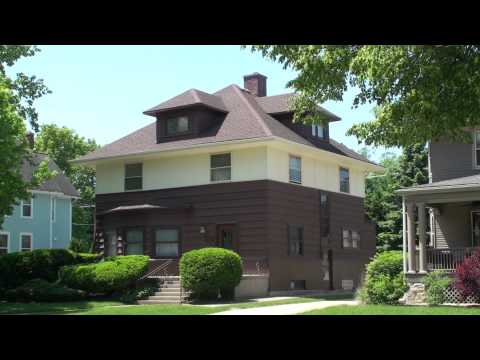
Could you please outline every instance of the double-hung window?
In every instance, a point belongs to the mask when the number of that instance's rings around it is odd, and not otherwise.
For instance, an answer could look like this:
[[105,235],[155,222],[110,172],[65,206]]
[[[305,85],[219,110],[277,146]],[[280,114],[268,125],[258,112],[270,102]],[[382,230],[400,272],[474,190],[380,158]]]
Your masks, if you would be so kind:
[[33,242],[32,235],[33,234],[21,233],[20,236],[20,251],[23,252],[32,251]]
[[360,235],[357,231],[353,231],[353,229],[351,233],[352,241],[352,247],[355,248],[359,248],[360,244]]
[[166,135],[169,136],[178,135],[188,133],[190,132],[190,122],[187,116],[180,116],[182,117],[171,118],[166,120]]
[[474,133],[474,153],[475,161],[474,165],[476,168],[480,168],[480,130],[476,130]]
[[346,229],[342,229],[342,247],[345,248],[359,248],[360,246],[360,235],[358,231]]
[[33,216],[32,207],[33,209],[33,198],[31,198],[27,200],[22,200],[21,205],[21,216],[24,218],[32,218]]
[[125,180],[124,185],[125,191],[137,190],[141,190],[143,186],[143,163],[137,163],[135,164],[125,164]]
[[155,230],[155,251],[156,257],[163,258],[177,258],[179,255],[179,229],[159,229],[161,228]]
[[224,154],[217,154],[211,155],[210,159],[211,177],[211,182],[223,181],[227,181],[231,180],[231,153],[226,153]]
[[303,227],[299,226],[288,225],[288,255],[302,255],[304,254],[303,233]]
[[126,249],[125,251],[126,255],[144,255],[143,246],[144,232],[142,228],[132,228],[127,230],[126,230],[125,234],[126,238]]
[[8,253],[9,243],[9,233],[3,232],[1,233],[0,234],[0,255],[3,255]]
[[293,183],[296,183],[301,184],[302,180],[301,171],[301,158],[296,156],[290,155],[289,160],[289,181]]
[[349,174],[349,169],[344,168],[340,168],[339,174],[340,182],[340,192],[350,193]]

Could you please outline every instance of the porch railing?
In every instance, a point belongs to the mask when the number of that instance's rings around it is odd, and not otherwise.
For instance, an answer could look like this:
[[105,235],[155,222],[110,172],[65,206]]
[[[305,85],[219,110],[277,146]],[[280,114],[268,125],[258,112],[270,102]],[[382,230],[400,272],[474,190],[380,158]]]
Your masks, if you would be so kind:
[[439,248],[426,248],[427,266],[429,271],[437,270],[441,270],[449,272],[453,272],[456,268],[465,258],[470,256],[476,248],[474,247],[467,247],[463,248],[447,248],[443,249]]
[[269,275],[269,266],[267,257],[242,257],[243,269],[243,275]]

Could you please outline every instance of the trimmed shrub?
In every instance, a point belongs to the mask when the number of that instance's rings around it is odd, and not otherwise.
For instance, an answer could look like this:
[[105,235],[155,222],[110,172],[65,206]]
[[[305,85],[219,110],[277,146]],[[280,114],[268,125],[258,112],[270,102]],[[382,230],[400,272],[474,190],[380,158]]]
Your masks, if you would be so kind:
[[99,262],[102,258],[102,255],[98,254],[86,253],[75,253],[75,256],[76,264],[86,264]]
[[427,274],[424,279],[424,283],[426,290],[426,300],[429,305],[440,305],[445,302],[445,292],[451,283],[451,279],[450,279],[445,272],[439,271],[434,271]]
[[76,264],[77,260],[75,254],[69,250],[61,249],[40,249],[29,252],[18,252],[6,254],[0,257],[0,288],[7,289],[12,289],[17,287],[32,279],[41,279],[52,282],[57,280],[58,274],[58,270],[63,266]]
[[470,257],[468,257],[459,265],[457,267],[455,271],[455,277],[454,286],[459,292],[464,299],[470,296],[480,299],[480,249],[476,249]]
[[234,289],[240,283],[243,271],[241,259],[239,255],[232,251],[221,248],[201,248],[203,249],[194,250],[184,253],[180,260],[180,272],[183,289],[191,292],[191,297],[196,299],[209,300],[217,299],[219,295],[224,299],[232,299],[234,296]]
[[403,257],[401,251],[385,251],[375,255],[371,262],[367,266],[367,270],[364,284],[360,290],[359,295],[362,301],[369,304],[397,304],[399,299],[403,296],[408,287],[405,281],[403,271]]
[[147,272],[149,260],[148,256],[138,255],[131,255],[127,256],[118,256],[107,258],[100,262],[93,264],[88,264],[62,267],[59,273],[60,282],[69,287],[83,290],[89,293],[98,294],[111,294],[115,292],[120,292],[134,286],[136,281]]
[[6,291],[5,296],[8,301],[31,302],[29,301],[47,302],[74,301],[84,299],[86,294],[82,291],[68,288],[55,283],[50,283],[41,279],[33,279],[17,288]]
[[141,285],[140,285],[135,288],[126,290],[121,295],[119,299],[122,302],[131,304],[136,302],[136,301],[145,299],[153,295],[158,289],[158,283],[155,281],[151,281],[149,282],[145,282]]

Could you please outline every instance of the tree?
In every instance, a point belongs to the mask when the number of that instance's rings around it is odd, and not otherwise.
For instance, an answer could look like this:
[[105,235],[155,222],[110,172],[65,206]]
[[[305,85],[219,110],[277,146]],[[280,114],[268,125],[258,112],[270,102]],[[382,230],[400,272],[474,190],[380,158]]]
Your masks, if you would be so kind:
[[370,174],[366,180],[366,191],[365,206],[367,214],[377,225],[377,247],[381,249],[388,250],[400,249],[402,244],[402,198],[394,192],[402,187],[406,187],[424,184],[428,182],[427,161],[428,163],[427,152],[425,146],[420,144],[415,144],[405,148],[400,156],[392,154],[385,154],[379,164],[385,167],[385,171],[383,175]]
[[95,140],[91,139],[86,140],[78,135],[75,131],[64,127],[59,127],[53,124],[41,126],[41,130],[38,135],[35,142],[35,149],[36,151],[48,154],[50,158],[56,162],[59,167],[70,179],[75,188],[80,192],[80,200],[74,203],[73,209],[72,222],[75,224],[82,224],[73,227],[73,238],[80,241],[79,247],[85,252],[88,248],[88,243],[90,239],[92,221],[93,215],[93,207],[95,203],[95,170],[85,166],[72,165],[69,161],[86,154],[98,148]]
[[0,156],[0,228],[4,220],[5,215],[11,215],[13,207],[21,199],[27,199],[30,195],[28,191],[55,174],[48,171],[48,164],[44,162],[40,164],[32,179],[28,181],[22,178],[20,170],[23,161],[31,161],[26,135],[26,122],[29,122],[33,130],[38,129],[38,115],[33,106],[34,100],[49,92],[41,80],[37,79],[33,76],[28,76],[19,72],[13,80],[6,75],[6,66],[12,66],[19,58],[32,56],[39,50],[33,46],[0,45],[0,143],[1,147]]
[[438,139],[444,135],[456,139],[464,139],[465,135],[461,128],[480,125],[480,103],[479,99],[480,87],[480,45],[371,45],[367,46],[353,45],[254,45],[251,50],[261,52],[263,56],[279,62],[297,72],[298,76],[286,85],[297,91],[299,96],[292,105],[295,111],[295,120],[307,123],[327,121],[321,114],[313,112],[315,106],[328,100],[341,101],[349,86],[358,91],[353,101],[352,108],[369,102],[375,105],[375,120],[353,125],[347,133],[355,136],[368,145],[403,146],[416,144]]

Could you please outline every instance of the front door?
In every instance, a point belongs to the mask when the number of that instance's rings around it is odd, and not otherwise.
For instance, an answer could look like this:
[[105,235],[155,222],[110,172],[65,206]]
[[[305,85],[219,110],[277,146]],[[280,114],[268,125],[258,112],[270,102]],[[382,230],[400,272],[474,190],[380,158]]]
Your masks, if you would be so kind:
[[480,212],[472,212],[472,247],[475,247],[480,246]]
[[220,225],[217,225],[217,246],[231,250],[236,251],[236,247],[235,225],[229,224],[224,224]]

